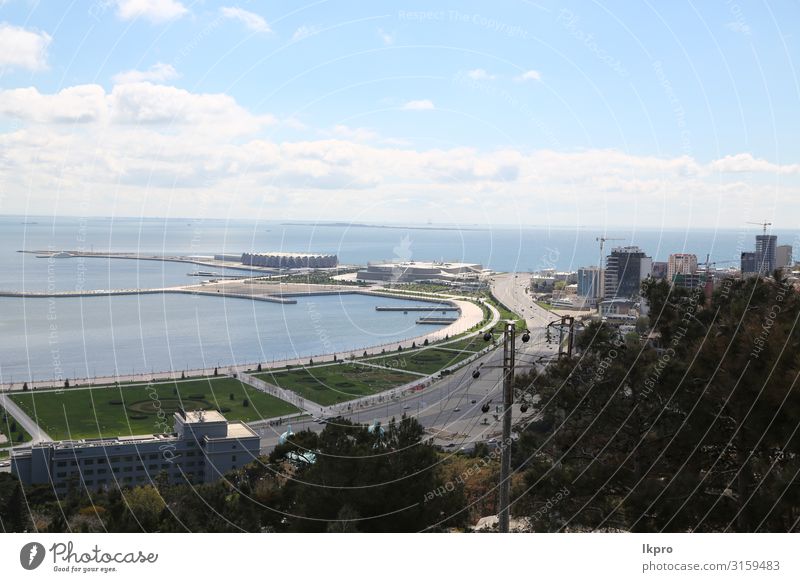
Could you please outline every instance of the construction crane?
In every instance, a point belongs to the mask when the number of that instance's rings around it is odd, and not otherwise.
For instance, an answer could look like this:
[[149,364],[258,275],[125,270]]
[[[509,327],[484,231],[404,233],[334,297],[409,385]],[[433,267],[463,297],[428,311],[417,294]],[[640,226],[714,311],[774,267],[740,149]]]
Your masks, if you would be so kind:
[[598,300],[603,300],[605,292],[604,286],[603,265],[604,254],[603,256],[604,246],[606,241],[621,241],[627,239],[619,238],[610,238],[602,236],[596,237],[596,241],[600,243],[599,247],[600,249],[598,280]]
[[773,223],[764,221],[765,222],[752,222],[748,221],[747,224],[757,225],[762,226],[763,232],[766,236],[767,228],[767,227],[773,225],[771,224]]

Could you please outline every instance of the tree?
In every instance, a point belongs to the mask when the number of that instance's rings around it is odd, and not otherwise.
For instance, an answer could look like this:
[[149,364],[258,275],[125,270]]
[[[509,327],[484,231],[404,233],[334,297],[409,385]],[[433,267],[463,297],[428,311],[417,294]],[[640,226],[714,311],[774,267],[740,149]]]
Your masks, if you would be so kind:
[[[524,482],[517,484],[512,512],[533,517],[536,529],[555,531],[564,528],[616,528],[635,531],[794,531],[800,522],[800,497],[797,493],[800,458],[800,437],[795,430],[800,407],[800,349],[800,330],[794,323],[800,316],[800,294],[783,279],[731,281],[715,293],[709,305],[702,293],[648,281],[643,286],[653,328],[647,345],[620,338],[616,330],[602,324],[590,324],[576,342],[581,356],[552,363],[540,376],[519,376],[515,381],[517,390],[538,396],[542,405],[542,420],[516,428],[521,436],[513,451],[513,464],[524,472]],[[568,493],[554,510],[542,511],[543,505],[566,488]]]
[[[286,483],[284,503],[293,510],[290,528],[299,531],[351,531],[355,527],[364,532],[386,531],[391,532],[418,531],[430,526],[441,529],[449,525],[463,525],[466,517],[464,513],[451,517],[464,504],[460,486],[449,489],[447,496],[434,496],[429,493],[443,486],[440,473],[435,469],[438,459],[436,448],[423,441],[424,429],[416,419],[404,417],[399,421],[391,420],[381,433],[343,418],[331,419],[317,438],[303,436],[303,446],[316,451],[316,463],[298,468],[301,474]],[[375,454],[384,450],[389,454]],[[281,454],[277,447],[274,454]]]
[[157,529],[161,513],[166,507],[165,501],[154,487],[147,485],[133,488],[133,489],[124,493],[125,500],[127,503],[131,516],[141,527],[142,531],[154,531]]
[[429,345],[429,341],[428,338],[425,338],[423,344],[424,346],[428,346]]
[[260,363],[258,363],[257,367],[257,371],[260,372],[262,371],[262,364]]
[[68,379],[65,379],[64,383],[64,387],[67,388],[71,387],[70,386],[70,383]]
[[250,404],[248,399],[244,398],[246,399],[243,399],[242,404],[243,407],[249,407]]
[[229,393],[229,400],[233,401],[235,398],[233,393]]
[[22,388],[23,391],[27,391],[29,390],[28,383],[26,382],[24,382]]
[[218,376],[218,368],[215,367],[213,373],[214,376]]

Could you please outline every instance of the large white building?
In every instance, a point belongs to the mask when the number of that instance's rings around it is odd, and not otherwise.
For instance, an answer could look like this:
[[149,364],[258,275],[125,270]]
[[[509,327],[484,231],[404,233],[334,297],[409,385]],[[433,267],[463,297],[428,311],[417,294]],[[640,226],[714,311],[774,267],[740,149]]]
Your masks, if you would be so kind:
[[338,256],[334,254],[300,253],[282,252],[271,252],[269,253],[242,253],[241,258],[242,264],[249,266],[267,267],[274,268],[332,268],[338,265]]
[[425,281],[438,281],[461,282],[478,279],[482,272],[482,265],[473,263],[445,262],[405,261],[397,262],[369,263],[367,267],[358,271],[357,279],[363,281],[406,282]]
[[164,474],[170,482],[183,482],[202,483],[214,481],[224,474],[251,462],[260,454],[260,439],[258,434],[242,422],[228,422],[218,411],[177,411],[174,417],[174,433],[39,443],[30,448],[13,452],[11,458],[11,471],[24,484],[52,484],[57,494],[65,494],[72,486],[92,490],[140,485],[154,481],[159,475]]

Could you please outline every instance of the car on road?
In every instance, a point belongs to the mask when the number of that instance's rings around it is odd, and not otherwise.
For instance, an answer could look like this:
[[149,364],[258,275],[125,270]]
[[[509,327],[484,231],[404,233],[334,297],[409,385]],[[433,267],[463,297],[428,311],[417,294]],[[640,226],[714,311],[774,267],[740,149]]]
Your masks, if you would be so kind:
[[0,467],[8,467],[10,466],[10,462],[8,461],[0,461]]
[[462,410],[458,407],[455,407],[453,410],[453,412],[459,412]]
[[407,410],[411,408],[410,405],[406,404],[403,406],[403,410]]

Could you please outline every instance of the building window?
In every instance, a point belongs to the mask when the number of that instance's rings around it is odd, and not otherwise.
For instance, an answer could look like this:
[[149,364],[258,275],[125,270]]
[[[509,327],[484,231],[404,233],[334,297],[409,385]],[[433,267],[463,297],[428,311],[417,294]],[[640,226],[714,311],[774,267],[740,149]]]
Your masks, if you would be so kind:
[[66,461],[58,461],[56,464],[57,467],[65,467],[66,465]]
[[84,459],[84,464],[87,465],[93,465],[94,463],[94,459],[86,459],[85,461]]

